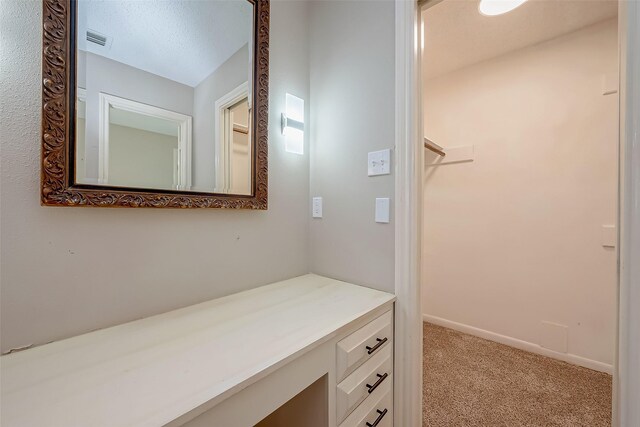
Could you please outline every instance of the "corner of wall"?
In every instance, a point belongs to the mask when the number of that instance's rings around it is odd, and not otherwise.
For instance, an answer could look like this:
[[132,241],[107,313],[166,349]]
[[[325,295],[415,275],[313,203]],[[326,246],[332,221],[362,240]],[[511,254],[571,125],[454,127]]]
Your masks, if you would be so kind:
[[310,26],[310,134],[311,138],[310,197],[323,196],[323,218],[312,219],[310,223],[310,266],[312,272],[394,293],[394,218],[388,225],[374,222],[374,207],[376,197],[390,197],[393,211],[395,170],[390,175],[367,177],[367,152],[388,148],[393,149],[395,138],[395,25],[394,2],[390,0],[363,3],[356,1],[343,1],[339,2],[315,1],[311,3]]

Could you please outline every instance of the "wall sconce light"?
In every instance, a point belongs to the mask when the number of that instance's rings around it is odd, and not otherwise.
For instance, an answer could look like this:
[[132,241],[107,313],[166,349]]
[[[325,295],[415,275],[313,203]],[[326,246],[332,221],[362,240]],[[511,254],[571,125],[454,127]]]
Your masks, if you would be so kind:
[[286,93],[286,100],[285,113],[282,113],[282,132],[285,137],[285,151],[296,154],[304,155],[304,100],[288,93]]

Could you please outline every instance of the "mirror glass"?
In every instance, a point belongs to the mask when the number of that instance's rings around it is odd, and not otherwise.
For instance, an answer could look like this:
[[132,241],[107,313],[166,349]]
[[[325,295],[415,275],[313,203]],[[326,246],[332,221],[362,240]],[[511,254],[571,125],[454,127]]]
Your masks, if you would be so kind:
[[252,114],[254,5],[246,0],[78,0],[75,155],[75,183],[126,188],[251,195],[253,187],[253,123]]

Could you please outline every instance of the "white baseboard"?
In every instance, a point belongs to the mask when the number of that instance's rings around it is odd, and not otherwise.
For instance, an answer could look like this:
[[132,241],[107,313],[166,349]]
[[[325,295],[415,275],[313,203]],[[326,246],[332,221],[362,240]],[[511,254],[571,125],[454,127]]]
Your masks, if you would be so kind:
[[594,370],[610,374],[613,374],[613,366],[608,364],[585,358],[573,354],[565,353],[561,353],[541,347],[540,345],[470,326],[431,315],[423,314],[423,321],[489,340],[516,348],[522,350],[541,355]]

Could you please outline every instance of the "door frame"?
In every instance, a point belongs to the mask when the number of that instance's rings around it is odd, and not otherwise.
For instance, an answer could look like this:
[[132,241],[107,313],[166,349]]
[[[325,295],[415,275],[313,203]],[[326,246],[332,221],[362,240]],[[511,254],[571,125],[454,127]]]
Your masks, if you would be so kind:
[[614,370],[613,427],[640,426],[640,407],[637,403],[640,399],[640,206],[640,3],[636,1],[620,1],[619,5],[620,83],[620,110],[619,211],[619,276],[618,311],[618,327],[615,365]]
[[[421,260],[421,237],[423,160],[421,138],[422,124],[420,70],[420,51],[422,35],[420,12],[423,6],[437,3],[442,0],[429,0],[418,3],[414,0],[395,0],[396,34],[395,165],[396,169],[395,190],[396,197],[395,210],[395,267],[396,315],[394,419],[396,426],[419,427],[422,423],[422,365]],[[618,22],[620,53],[620,75],[619,210],[619,263],[618,324],[613,382],[613,426],[624,427],[640,424],[640,406],[634,403],[640,401],[640,296],[640,262],[631,262],[640,259],[640,53],[640,2],[621,0],[619,4]]]
[[396,298],[395,323],[394,386],[394,426],[417,427],[422,426],[422,366],[423,362],[420,269],[422,199],[420,193],[421,189],[423,160],[421,144],[414,143],[420,139],[420,127],[419,106],[421,86],[419,82],[420,68],[417,45],[419,34],[419,6],[415,0],[395,0],[395,17],[396,21],[395,50],[396,61],[395,68],[395,134],[396,140],[394,156],[395,164],[395,288]]
[[172,122],[178,126],[178,180],[175,190],[189,190],[191,186],[192,116],[179,113],[106,93],[99,92],[99,123],[98,156],[99,161],[98,184],[108,184],[109,176],[109,166],[110,144],[109,136],[110,122],[110,107],[125,111],[162,119]]
[[214,128],[215,172],[216,178],[215,193],[227,193],[230,188],[230,154],[231,149],[226,143],[227,139],[225,133],[225,128],[224,124],[225,120],[225,110],[246,98],[248,99],[249,105],[249,110],[251,115],[251,103],[248,81],[245,81],[215,101],[214,108],[215,113],[214,122]]

